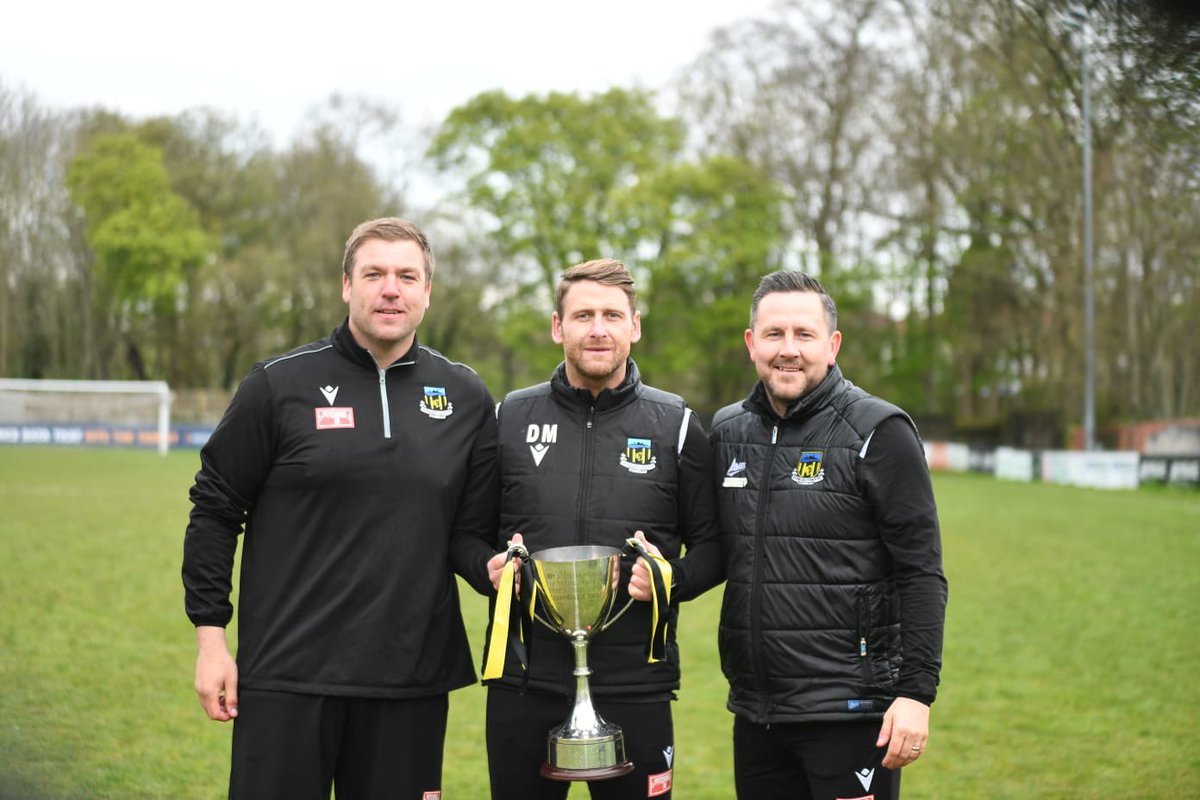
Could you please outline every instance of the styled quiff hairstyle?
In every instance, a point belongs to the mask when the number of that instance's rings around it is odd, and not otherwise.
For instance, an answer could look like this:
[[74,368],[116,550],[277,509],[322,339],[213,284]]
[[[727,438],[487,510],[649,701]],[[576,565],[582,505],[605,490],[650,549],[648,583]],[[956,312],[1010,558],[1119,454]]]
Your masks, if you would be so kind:
[[572,284],[581,281],[593,281],[603,285],[621,287],[629,301],[631,312],[636,312],[636,288],[632,277],[622,262],[614,259],[596,259],[573,266],[562,274],[556,290],[556,310],[561,317],[563,313],[563,303],[567,292]]
[[824,313],[830,334],[837,330],[838,317],[835,303],[817,280],[806,273],[798,271],[784,270],[771,273],[762,278],[753,296],[750,313],[750,329],[754,328],[758,308],[761,301],[768,294],[780,292],[811,292],[819,295],[824,309]]
[[428,240],[423,231],[413,223],[399,218],[389,217],[363,222],[354,229],[346,243],[343,264],[344,274],[348,279],[352,278],[357,251],[364,242],[371,240],[396,241],[411,241],[419,246],[423,254],[425,265],[425,277],[427,282],[432,279],[435,266],[435,258]]

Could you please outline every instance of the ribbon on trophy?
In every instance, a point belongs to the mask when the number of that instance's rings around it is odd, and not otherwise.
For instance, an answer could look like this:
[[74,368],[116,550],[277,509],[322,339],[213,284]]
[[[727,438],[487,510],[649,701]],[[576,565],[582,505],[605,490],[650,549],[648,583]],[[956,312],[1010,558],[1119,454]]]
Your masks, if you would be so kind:
[[[532,648],[532,636],[527,634],[526,625],[532,625],[534,604],[536,600],[537,589],[528,550],[522,545],[509,541],[493,613],[492,628],[488,644],[488,652],[483,671],[483,680],[500,678],[503,674],[506,654],[510,645],[522,665],[527,679],[529,660]],[[521,576],[521,587],[517,586],[518,569]]]
[[651,578],[651,602],[652,610],[650,642],[647,647],[648,663],[654,663],[665,658],[665,650],[672,580],[672,567],[666,559],[649,551],[641,540],[631,537],[625,540],[625,550],[636,552],[647,563]]

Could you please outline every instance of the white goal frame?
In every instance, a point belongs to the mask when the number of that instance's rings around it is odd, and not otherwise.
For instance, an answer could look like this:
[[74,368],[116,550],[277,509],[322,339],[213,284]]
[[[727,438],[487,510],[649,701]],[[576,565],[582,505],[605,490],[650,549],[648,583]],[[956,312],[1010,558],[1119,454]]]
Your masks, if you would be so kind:
[[124,381],[0,378],[0,389],[21,392],[72,393],[91,394],[119,394],[152,395],[158,398],[157,422],[158,438],[157,447],[160,455],[166,455],[169,448],[171,390],[165,381]]

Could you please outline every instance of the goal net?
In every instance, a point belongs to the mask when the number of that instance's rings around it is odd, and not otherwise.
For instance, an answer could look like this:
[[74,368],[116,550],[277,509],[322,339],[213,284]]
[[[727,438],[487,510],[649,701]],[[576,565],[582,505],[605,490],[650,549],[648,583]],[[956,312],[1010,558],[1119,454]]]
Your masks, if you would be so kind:
[[160,453],[167,454],[170,442],[170,389],[164,381],[97,381],[14,379],[0,378],[0,444],[106,445],[156,447]]

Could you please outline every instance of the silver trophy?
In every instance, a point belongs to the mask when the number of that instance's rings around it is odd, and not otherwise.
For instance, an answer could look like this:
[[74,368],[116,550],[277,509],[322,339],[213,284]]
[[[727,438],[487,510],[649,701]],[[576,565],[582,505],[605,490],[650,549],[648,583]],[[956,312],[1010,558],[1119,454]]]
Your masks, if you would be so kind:
[[613,615],[616,600],[612,578],[622,552],[614,548],[594,546],[568,546],[541,550],[530,555],[542,609],[551,619],[536,618],[548,627],[569,637],[574,651],[576,683],[572,711],[566,722],[550,731],[548,741],[548,759],[541,769],[543,777],[560,780],[583,781],[616,777],[632,771],[633,763],[626,759],[622,728],[603,720],[592,704],[588,676],[592,673],[587,663],[587,646],[590,639],[613,624],[632,605],[632,600]]

